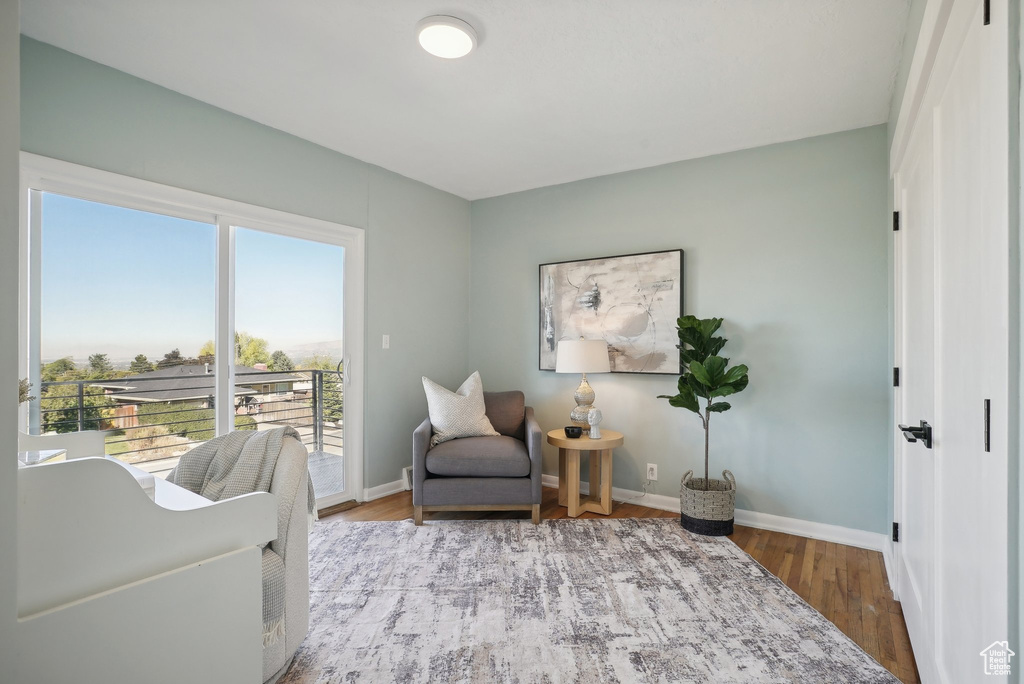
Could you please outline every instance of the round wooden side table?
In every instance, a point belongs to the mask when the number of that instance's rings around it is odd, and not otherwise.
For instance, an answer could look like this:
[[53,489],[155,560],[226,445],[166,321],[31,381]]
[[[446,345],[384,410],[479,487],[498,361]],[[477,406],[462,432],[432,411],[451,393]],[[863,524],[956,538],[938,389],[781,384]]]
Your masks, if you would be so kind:
[[[610,430],[601,430],[602,437],[596,440],[590,439],[586,431],[580,438],[567,438],[561,428],[547,432],[548,443],[559,448],[559,504],[568,507],[568,515],[575,518],[586,511],[610,516],[612,510],[611,490],[612,486],[612,449],[624,443],[624,434]],[[580,457],[583,452],[589,452],[589,495],[581,500],[580,495]]]

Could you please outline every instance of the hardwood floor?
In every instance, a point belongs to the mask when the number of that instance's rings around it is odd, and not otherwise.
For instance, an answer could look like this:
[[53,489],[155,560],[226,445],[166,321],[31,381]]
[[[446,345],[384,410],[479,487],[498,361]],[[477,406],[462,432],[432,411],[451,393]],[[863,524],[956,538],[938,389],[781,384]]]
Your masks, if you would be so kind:
[[[737,526],[730,539],[780,579],[903,682],[920,682],[900,605],[892,597],[880,553],[776,532]],[[338,512],[324,511],[333,518],[354,521],[377,521],[411,519],[413,513],[411,492],[402,492]],[[425,521],[444,519],[486,519],[529,518],[529,513],[505,512],[459,512],[455,513],[424,513]],[[627,518],[678,517],[677,514],[628,503],[615,502],[611,517]],[[567,509],[557,504],[557,489],[544,488],[541,519],[567,518]],[[586,512],[581,518],[606,517]]]

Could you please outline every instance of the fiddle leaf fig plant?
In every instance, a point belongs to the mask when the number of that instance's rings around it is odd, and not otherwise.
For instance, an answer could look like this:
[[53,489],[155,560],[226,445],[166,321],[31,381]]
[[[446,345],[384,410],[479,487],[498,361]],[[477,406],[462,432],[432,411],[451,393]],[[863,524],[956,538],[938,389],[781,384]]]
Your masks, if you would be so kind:
[[730,409],[732,405],[719,399],[742,391],[748,386],[748,367],[742,363],[729,368],[729,359],[718,355],[726,343],[726,339],[715,335],[724,320],[720,318],[700,319],[693,316],[684,316],[677,320],[679,357],[683,372],[678,379],[676,395],[661,395],[657,397],[667,399],[672,406],[689,410],[700,418],[705,434],[705,465],[704,490],[709,488],[709,435],[710,417],[712,413],[721,413]]

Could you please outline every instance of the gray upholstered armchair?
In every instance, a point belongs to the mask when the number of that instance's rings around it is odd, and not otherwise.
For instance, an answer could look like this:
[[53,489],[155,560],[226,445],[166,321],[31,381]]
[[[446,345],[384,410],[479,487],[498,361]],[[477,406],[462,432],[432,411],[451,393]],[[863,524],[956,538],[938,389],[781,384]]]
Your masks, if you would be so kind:
[[508,510],[532,511],[532,520],[536,525],[540,520],[542,453],[542,434],[531,407],[525,406],[524,394],[520,391],[484,392],[487,417],[500,436],[472,437],[449,440],[430,449],[432,428],[428,417],[415,431],[413,437],[413,499],[415,524],[422,525],[423,511]]

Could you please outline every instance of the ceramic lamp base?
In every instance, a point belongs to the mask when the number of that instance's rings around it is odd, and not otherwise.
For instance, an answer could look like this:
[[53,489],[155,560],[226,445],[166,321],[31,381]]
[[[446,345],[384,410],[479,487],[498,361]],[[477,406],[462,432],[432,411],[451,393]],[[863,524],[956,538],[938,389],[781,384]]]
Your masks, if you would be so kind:
[[574,399],[577,405],[570,413],[570,419],[573,424],[589,429],[588,414],[594,402],[596,394],[587,381],[586,375],[584,373],[581,383],[574,393]]

